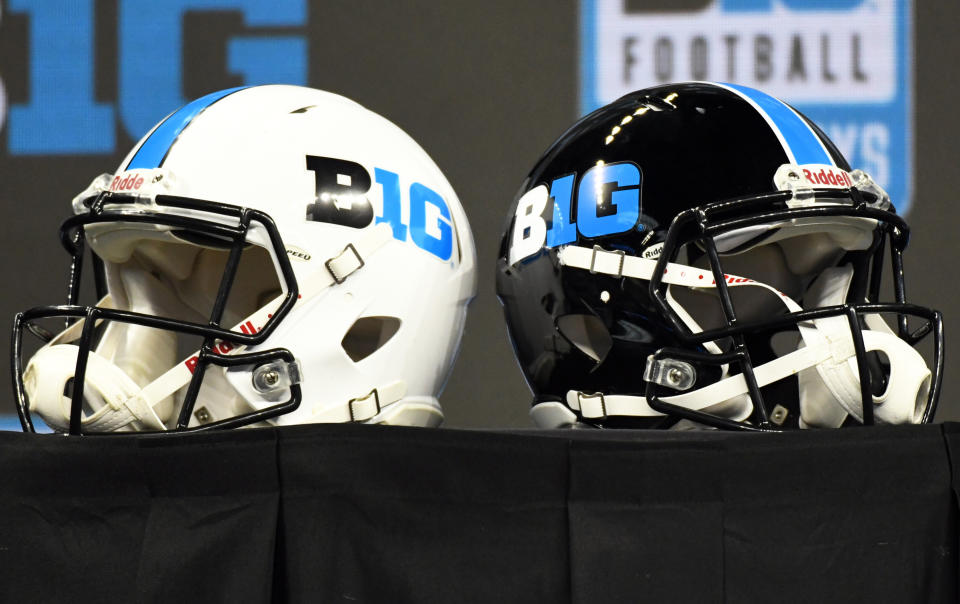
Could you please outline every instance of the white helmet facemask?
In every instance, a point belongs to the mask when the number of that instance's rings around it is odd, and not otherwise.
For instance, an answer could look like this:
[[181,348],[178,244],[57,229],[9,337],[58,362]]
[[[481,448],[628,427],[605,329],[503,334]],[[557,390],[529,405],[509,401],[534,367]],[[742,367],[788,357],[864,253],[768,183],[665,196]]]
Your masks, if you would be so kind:
[[[186,334],[119,321],[104,320],[98,342],[88,355],[84,381],[82,428],[90,432],[161,430],[172,428],[195,366],[197,350],[190,350]],[[95,250],[104,261],[109,294],[98,303],[100,307],[201,324],[208,318],[222,276],[227,252],[174,241],[170,233],[146,229],[139,240],[128,226],[119,233],[103,232]],[[69,428],[72,384],[80,348],[77,344],[86,319],[72,324],[32,356],[24,373],[25,388],[32,407],[53,428],[64,432]],[[222,320],[244,334],[260,330],[284,299],[268,251],[251,245],[244,251]],[[215,367],[206,372],[200,392],[200,424],[266,408],[289,395],[289,387],[301,380],[299,364],[277,365],[283,384],[251,394],[250,388],[236,387],[239,373],[249,380],[249,371],[231,374],[231,369]],[[361,400],[320,410],[314,403],[309,421],[352,421],[369,419],[406,394],[403,382],[383,388],[372,412]],[[361,267],[352,252],[332,256],[319,275],[306,279],[298,298],[301,307],[318,302],[336,282],[331,269],[344,279]],[[353,247],[368,260],[391,238],[386,225],[368,231]],[[327,322],[335,326],[350,325],[356,316],[337,316],[326,303]],[[217,347],[222,354],[239,354],[245,349],[222,341]]]
[[[167,397],[153,405],[137,404],[136,394],[145,386],[157,378],[177,361],[177,333],[134,324],[110,321],[104,322],[98,344],[88,357],[85,377],[84,402],[88,412],[84,421],[85,427],[95,430],[163,429],[165,421],[169,420],[174,406],[172,397]],[[70,397],[79,347],[75,342],[80,335],[85,320],[81,320],[60,334],[31,358],[25,371],[25,385],[33,407],[54,429],[65,430],[69,427]],[[155,273],[151,273],[135,259],[122,264],[105,263],[105,272],[111,293],[97,304],[103,307],[126,310],[161,317],[176,317],[186,319],[183,302],[163,284]],[[195,323],[204,319],[198,314],[188,318]]]
[[[170,232],[131,224],[118,227],[100,224],[88,228],[91,246],[104,263],[105,282],[110,293],[97,304],[101,307],[199,324],[208,321],[225,267],[228,251],[181,241]],[[81,425],[91,431],[162,430],[171,420],[185,393],[183,387],[159,400],[139,394],[180,360],[194,355],[201,340],[182,333],[119,321],[101,320],[96,344],[89,354],[85,376],[84,405],[87,412]],[[33,408],[57,430],[66,430],[70,420],[70,397],[79,347],[76,343],[86,320],[80,320],[38,351],[30,360],[25,371],[25,386]],[[222,322],[233,326],[279,296],[282,291],[268,251],[252,244],[243,252]],[[219,400],[219,408],[232,409],[241,397],[224,382],[222,372],[212,370],[204,381],[204,393]],[[167,378],[165,390],[170,390],[175,382]]]

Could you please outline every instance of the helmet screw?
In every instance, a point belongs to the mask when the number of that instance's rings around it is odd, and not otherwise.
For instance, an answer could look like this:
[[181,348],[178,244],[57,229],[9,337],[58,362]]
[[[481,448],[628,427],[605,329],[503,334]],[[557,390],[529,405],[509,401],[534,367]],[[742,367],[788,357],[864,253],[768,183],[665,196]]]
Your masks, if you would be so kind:
[[280,377],[278,371],[272,370],[264,373],[261,377],[265,385],[269,386],[273,386],[277,384]]
[[675,384],[680,383],[684,376],[682,371],[677,368],[671,368],[668,372],[667,376],[670,383]]
[[788,410],[781,405],[777,404],[775,406],[770,414],[770,421],[779,426],[784,424],[787,418],[788,414]]
[[251,377],[253,389],[262,394],[268,394],[301,382],[299,367],[296,362],[275,361],[258,366],[253,371]]
[[788,173],[788,177],[793,180],[797,180],[799,179],[799,175],[795,172],[792,171]]
[[206,407],[201,407],[194,411],[194,415],[199,423],[204,424],[209,423],[212,419],[211,415]]

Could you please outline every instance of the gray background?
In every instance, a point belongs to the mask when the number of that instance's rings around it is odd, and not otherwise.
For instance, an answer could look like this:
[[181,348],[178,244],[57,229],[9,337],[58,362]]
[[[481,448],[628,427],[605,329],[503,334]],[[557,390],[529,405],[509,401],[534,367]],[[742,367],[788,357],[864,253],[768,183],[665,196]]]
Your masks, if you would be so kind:
[[[548,145],[578,117],[578,4],[572,0],[397,2],[324,1],[311,3],[306,34],[309,43],[309,85],[346,95],[399,124],[431,154],[452,183],[469,215],[479,254],[479,293],[470,311],[460,357],[442,399],[449,427],[528,426],[529,394],[513,357],[494,290],[493,271],[505,211],[525,174]],[[954,0],[915,0],[915,171],[914,202],[909,219],[914,233],[906,258],[908,296],[914,301],[944,310],[948,341],[947,368],[938,420],[960,420],[960,406],[954,400],[960,386],[949,344],[960,309],[957,284],[958,234],[957,188],[960,171],[955,145],[960,135],[958,64],[960,57],[960,4]],[[59,246],[56,227],[68,215],[69,200],[100,172],[112,172],[134,141],[120,129],[116,156],[13,158],[6,155],[6,132],[0,150],[0,240],[3,252],[0,317],[11,317],[18,309],[64,301],[69,259]],[[192,98],[236,83],[222,69],[223,28],[238,27],[235,18],[204,20],[204,36],[184,41],[193,54],[222,58],[211,65],[193,61],[184,68],[184,94]],[[0,68],[10,103],[27,101],[27,19],[4,8],[0,28]],[[98,51],[97,99],[114,99],[116,50],[108,45]],[[98,24],[116,22],[116,1],[96,1]],[[0,392],[6,400],[11,392],[8,371],[1,371]],[[14,413],[13,405],[0,402],[0,413]]]

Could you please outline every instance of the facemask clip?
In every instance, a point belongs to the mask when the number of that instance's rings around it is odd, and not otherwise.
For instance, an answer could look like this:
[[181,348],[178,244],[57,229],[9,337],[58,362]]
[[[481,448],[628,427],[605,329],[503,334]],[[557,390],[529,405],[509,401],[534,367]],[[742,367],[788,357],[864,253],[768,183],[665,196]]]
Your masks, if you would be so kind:
[[856,188],[863,193],[866,193],[875,197],[875,201],[868,204],[871,207],[885,210],[889,210],[892,205],[891,200],[885,190],[881,187],[866,173],[858,169],[849,173]]
[[816,200],[813,187],[803,176],[801,167],[789,164],[784,164],[777,171],[774,177],[774,184],[779,190],[792,192],[792,198],[787,201],[788,207],[801,207],[813,205]]
[[257,393],[268,394],[287,389],[294,384],[298,384],[302,381],[299,363],[295,361],[291,362],[277,361],[257,366],[252,373],[252,384]]
[[643,377],[645,381],[650,382],[676,390],[683,391],[690,389],[696,381],[696,371],[690,363],[673,359],[655,359],[653,354],[647,357],[647,362]]

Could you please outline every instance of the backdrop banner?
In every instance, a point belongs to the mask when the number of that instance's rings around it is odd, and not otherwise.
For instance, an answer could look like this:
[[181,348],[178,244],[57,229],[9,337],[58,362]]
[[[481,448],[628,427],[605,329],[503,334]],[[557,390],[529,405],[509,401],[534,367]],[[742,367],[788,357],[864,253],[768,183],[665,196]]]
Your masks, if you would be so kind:
[[581,18],[581,106],[586,113],[634,90],[671,82],[712,80],[752,86],[792,104],[823,128],[852,165],[869,173],[889,194],[901,216],[909,211],[912,195],[913,128],[912,121],[913,49],[912,0],[687,0],[679,2],[650,2],[646,0],[583,0]]

